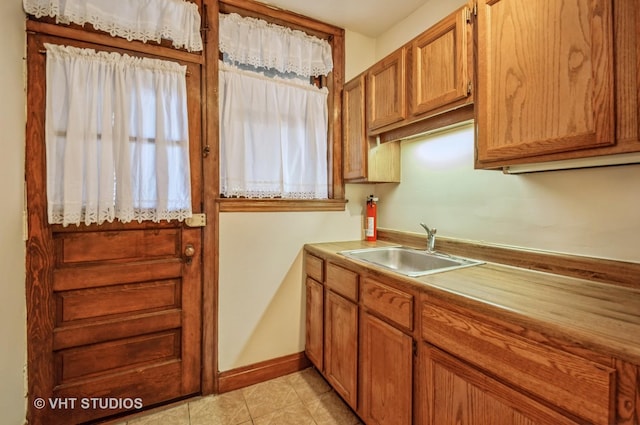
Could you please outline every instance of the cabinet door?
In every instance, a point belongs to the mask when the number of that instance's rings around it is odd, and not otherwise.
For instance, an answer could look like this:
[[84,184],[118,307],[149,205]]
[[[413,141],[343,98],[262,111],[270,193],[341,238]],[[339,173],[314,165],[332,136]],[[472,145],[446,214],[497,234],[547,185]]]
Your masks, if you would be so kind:
[[477,25],[478,41],[478,89],[476,97],[477,117],[477,154],[479,162],[505,161],[558,152],[569,152],[587,148],[614,144],[614,121],[612,0],[531,1],[527,0],[479,0]]
[[358,331],[358,308],[357,304],[346,299],[332,291],[328,290],[326,295],[325,306],[325,376],[332,386],[354,410],[357,409],[357,375],[358,349],[357,345]]
[[310,361],[315,365],[317,369],[323,371],[323,328],[324,318],[323,314],[324,300],[324,289],[322,284],[308,277],[306,278],[306,337],[305,352]]
[[472,49],[468,49],[467,30],[470,13],[468,8],[464,7],[444,19],[412,41],[411,46],[411,75],[409,95],[412,115],[420,115],[440,108],[444,109],[455,102],[466,98],[470,95],[469,60]]
[[401,121],[406,118],[405,77],[405,48],[400,48],[377,63],[370,68],[367,74],[367,105],[368,127],[370,131],[375,130],[387,125]]
[[343,94],[343,118],[344,122],[343,129],[344,169],[344,180],[363,179],[367,177],[367,157],[368,146],[365,119],[365,75],[363,74],[344,85]]
[[463,362],[427,344],[422,344],[420,353],[421,391],[421,410],[423,417],[421,423],[429,425],[576,425],[574,421],[484,374]]
[[363,418],[368,425],[408,425],[412,424],[413,348],[413,339],[390,325],[365,312],[362,316],[361,376],[362,382],[361,394]]

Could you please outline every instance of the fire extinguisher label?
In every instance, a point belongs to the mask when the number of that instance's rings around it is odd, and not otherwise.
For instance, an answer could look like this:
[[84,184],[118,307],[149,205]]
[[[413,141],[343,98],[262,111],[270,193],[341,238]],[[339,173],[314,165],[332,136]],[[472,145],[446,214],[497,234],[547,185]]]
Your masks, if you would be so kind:
[[365,236],[369,237],[373,237],[374,235],[374,218],[372,217],[367,217],[367,224],[365,232]]

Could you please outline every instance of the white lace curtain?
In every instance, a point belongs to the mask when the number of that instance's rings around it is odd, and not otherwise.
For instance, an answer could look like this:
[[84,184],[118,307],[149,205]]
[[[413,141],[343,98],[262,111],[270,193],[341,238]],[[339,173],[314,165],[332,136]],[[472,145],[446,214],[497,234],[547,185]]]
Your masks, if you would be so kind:
[[310,84],[310,77],[329,74],[333,68],[331,48],[328,42],[300,31],[248,17],[244,18],[237,14],[220,14],[219,37],[224,60],[220,62],[219,81],[220,107],[220,174],[222,195],[229,197],[310,199],[328,199],[327,156],[328,109],[327,102],[328,90],[317,88]]
[[327,88],[319,89],[307,83],[265,77],[255,72],[241,70],[220,62],[219,84],[220,104],[220,137],[221,191],[223,195],[257,198],[327,199],[328,195],[327,166],[327,125],[328,121]]
[[83,25],[88,22],[97,29],[107,32],[113,36],[118,36],[130,40],[139,40],[145,42],[150,40],[159,42],[162,38],[172,40],[175,48],[184,48],[190,51],[201,51],[203,47],[200,31],[200,17],[196,3],[183,0],[72,0],[23,0],[23,5],[25,12],[38,18],[44,16],[55,17],[57,22]]
[[258,68],[271,68],[283,73],[292,72],[304,77],[327,75],[333,69],[331,46],[327,41],[307,34],[300,31],[269,23],[263,20],[248,17],[244,18],[237,14],[219,14],[219,50],[227,55],[230,61],[252,65]]
[[100,223],[117,219],[123,222],[149,220],[183,220],[191,215],[188,129],[185,67],[177,63],[65,46],[46,44],[46,138],[48,217],[51,224]]

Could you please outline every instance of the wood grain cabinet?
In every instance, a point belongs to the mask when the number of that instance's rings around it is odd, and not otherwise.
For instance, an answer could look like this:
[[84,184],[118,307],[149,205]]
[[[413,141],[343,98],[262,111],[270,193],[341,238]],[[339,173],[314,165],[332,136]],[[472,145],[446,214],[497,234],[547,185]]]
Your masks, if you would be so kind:
[[358,391],[358,333],[359,329],[358,310],[358,274],[331,263],[327,263],[326,292],[324,315],[324,327],[325,331],[324,348],[324,374],[330,384],[354,410],[357,409]]
[[473,53],[472,34],[472,13],[470,7],[466,6],[457,10],[417,37],[410,44],[408,58],[409,65],[408,94],[410,112],[411,116],[416,117],[438,113],[473,102],[472,87]]
[[[475,393],[483,380],[479,375],[485,373],[508,385],[512,394],[520,393],[512,407],[522,413],[537,418],[533,423],[553,424],[573,422],[558,420],[563,416],[580,418],[583,422],[599,425],[607,425],[612,422],[614,412],[615,370],[608,366],[529,339],[502,329],[468,311],[424,295],[421,316],[423,339],[478,370],[461,371],[459,375],[467,375],[471,384],[461,383],[447,387],[433,381],[451,381],[456,374],[453,362],[448,362],[436,354],[426,345],[423,367],[427,369],[424,387],[429,389],[426,405],[431,406],[438,402],[455,396],[460,391]],[[549,419],[549,413],[543,415],[537,401],[554,406],[556,414]],[[488,383],[484,391],[494,392],[496,396],[505,393],[505,389],[493,383]],[[509,423],[506,419],[512,417],[513,412],[505,412],[505,417],[482,423]],[[431,423],[441,425],[452,424],[458,422],[439,420]],[[449,364],[449,371],[439,367],[433,363]],[[428,416],[434,416],[433,407],[427,407]]]
[[366,73],[363,73],[345,84],[343,91],[343,151],[344,157],[343,164],[343,175],[345,180],[351,182],[400,182],[400,142],[394,142],[378,144],[375,138],[368,136],[366,122]]
[[576,422],[485,374],[454,357],[428,344],[423,344],[419,369],[423,377],[422,384],[424,397],[421,401],[423,419],[420,423],[424,425],[511,425],[515,424],[530,425],[576,425],[584,422]]
[[361,415],[368,425],[411,425],[413,416],[413,364],[414,340],[411,331],[413,327],[413,296],[374,280],[365,278],[362,285],[361,345],[360,349]]
[[582,150],[615,145],[613,0],[584,0],[541,2],[533,2],[526,0],[479,0],[477,14],[477,74],[478,88],[476,96],[477,156],[478,164],[506,164],[522,162],[540,162],[540,155],[573,152],[569,157],[594,156],[593,152]]
[[369,68],[367,75],[366,97],[367,103],[367,118],[368,130],[372,132],[382,127],[404,120],[406,116],[406,50],[403,46]]
[[306,252],[304,256],[306,300],[306,321],[305,344],[305,353],[308,358],[317,369],[323,371],[324,347],[324,286],[322,282],[324,281],[324,261],[321,259]]
[[640,365],[589,349],[589,345],[547,334],[518,322],[511,322],[492,307],[477,305],[464,297],[408,284],[406,279],[396,279],[358,265],[351,271],[344,259],[312,255],[305,248],[305,262],[307,293],[307,354],[337,393],[350,405],[366,425],[565,425],[581,424],[602,425],[640,425]]

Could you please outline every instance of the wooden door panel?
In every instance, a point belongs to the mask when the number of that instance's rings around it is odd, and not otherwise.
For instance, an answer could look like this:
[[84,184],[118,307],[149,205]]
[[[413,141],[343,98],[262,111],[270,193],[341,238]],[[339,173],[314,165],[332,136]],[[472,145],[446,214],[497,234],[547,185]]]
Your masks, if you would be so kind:
[[179,256],[180,242],[180,228],[154,230],[150,229],[102,232],[92,232],[64,233],[56,238],[55,244],[60,253],[57,264],[62,265],[81,262],[122,261],[148,260],[154,258],[174,257]]
[[[28,64],[27,183],[27,199],[29,214],[29,231],[27,267],[29,422],[34,424],[67,425],[100,419],[128,410],[136,410],[198,393],[201,385],[202,229],[187,227],[180,222],[107,223],[100,225],[60,226],[47,224],[46,182],[44,138],[45,54],[41,53],[44,42],[132,54],[124,51],[90,43],[47,35],[28,33]],[[201,63],[166,57],[187,66],[187,87],[190,145],[192,210],[196,213],[202,210],[202,169]],[[49,401],[43,409],[33,408],[36,398],[47,400],[76,400],[75,405],[55,408]],[[120,400],[140,400],[137,405],[83,406],[81,402],[112,402]],[[185,249],[193,246],[194,256],[186,257]]]
[[77,320],[141,311],[152,311],[160,309],[180,308],[181,287],[178,279],[172,279],[163,281],[156,281],[83,290],[76,290],[57,293],[57,321],[59,325]]
[[97,265],[87,265],[82,267],[66,268],[53,270],[53,290],[60,291],[93,287],[100,287],[105,286],[149,281],[155,279],[171,279],[181,275],[182,267],[182,260],[177,258],[173,261],[143,261],[132,263]]
[[96,320],[86,324],[62,326],[55,329],[52,343],[54,350],[89,344],[93,344],[111,339],[126,338],[141,334],[146,334],[180,327],[183,321],[183,313],[180,308],[156,312],[132,315],[121,317]]
[[[180,264],[179,273],[167,279],[155,279],[154,272],[163,268],[149,267],[146,277],[152,280],[122,284],[118,281],[119,273],[111,275],[111,279],[97,286],[91,281],[68,282],[72,290],[54,290],[52,294],[55,304],[54,351],[55,377],[52,397],[75,397],[79,394],[90,394],[93,398],[106,394],[113,399],[112,391],[117,388],[128,398],[141,398],[141,403],[147,406],[152,402],[138,395],[148,390],[140,387],[153,386],[153,381],[135,383],[141,369],[149,369],[149,376],[178,374],[173,392],[166,400],[197,392],[199,388],[199,345],[200,335],[199,296],[200,286],[198,282],[200,260],[196,256],[187,263],[182,257],[182,251],[189,243],[199,250],[199,230],[182,229],[179,223],[175,228],[156,231],[135,229],[116,232],[92,232],[84,230],[75,233],[65,230],[63,234],[54,234],[55,247],[53,262],[56,271],[71,268],[79,270],[104,266],[116,260],[134,264],[139,260],[158,266],[165,262]],[[150,397],[156,401],[156,392],[149,389]],[[144,317],[156,319],[161,318],[166,320],[140,320]],[[59,336],[68,336],[62,344]],[[110,408],[108,414],[116,413]],[[123,248],[124,254],[117,254]]]
[[[132,409],[126,405],[120,408],[117,402],[122,404],[137,400],[143,407],[159,403],[173,398],[181,391],[182,367],[179,361],[173,360],[138,368],[121,373],[115,376],[108,376],[88,381],[83,380],[57,387],[52,397],[56,399],[76,399],[75,408],[71,409],[54,409],[46,420],[34,423],[47,425],[58,424],[70,425],[82,423],[96,418],[115,414]],[[116,403],[115,407],[101,408],[100,403]],[[83,401],[88,408],[82,406]]]
[[180,358],[181,342],[180,329],[172,329],[170,331],[137,337],[117,340],[99,344],[95,344],[62,350],[56,353],[57,385],[63,385],[79,378],[91,377],[106,373],[111,373],[115,371],[121,371],[146,364]]

